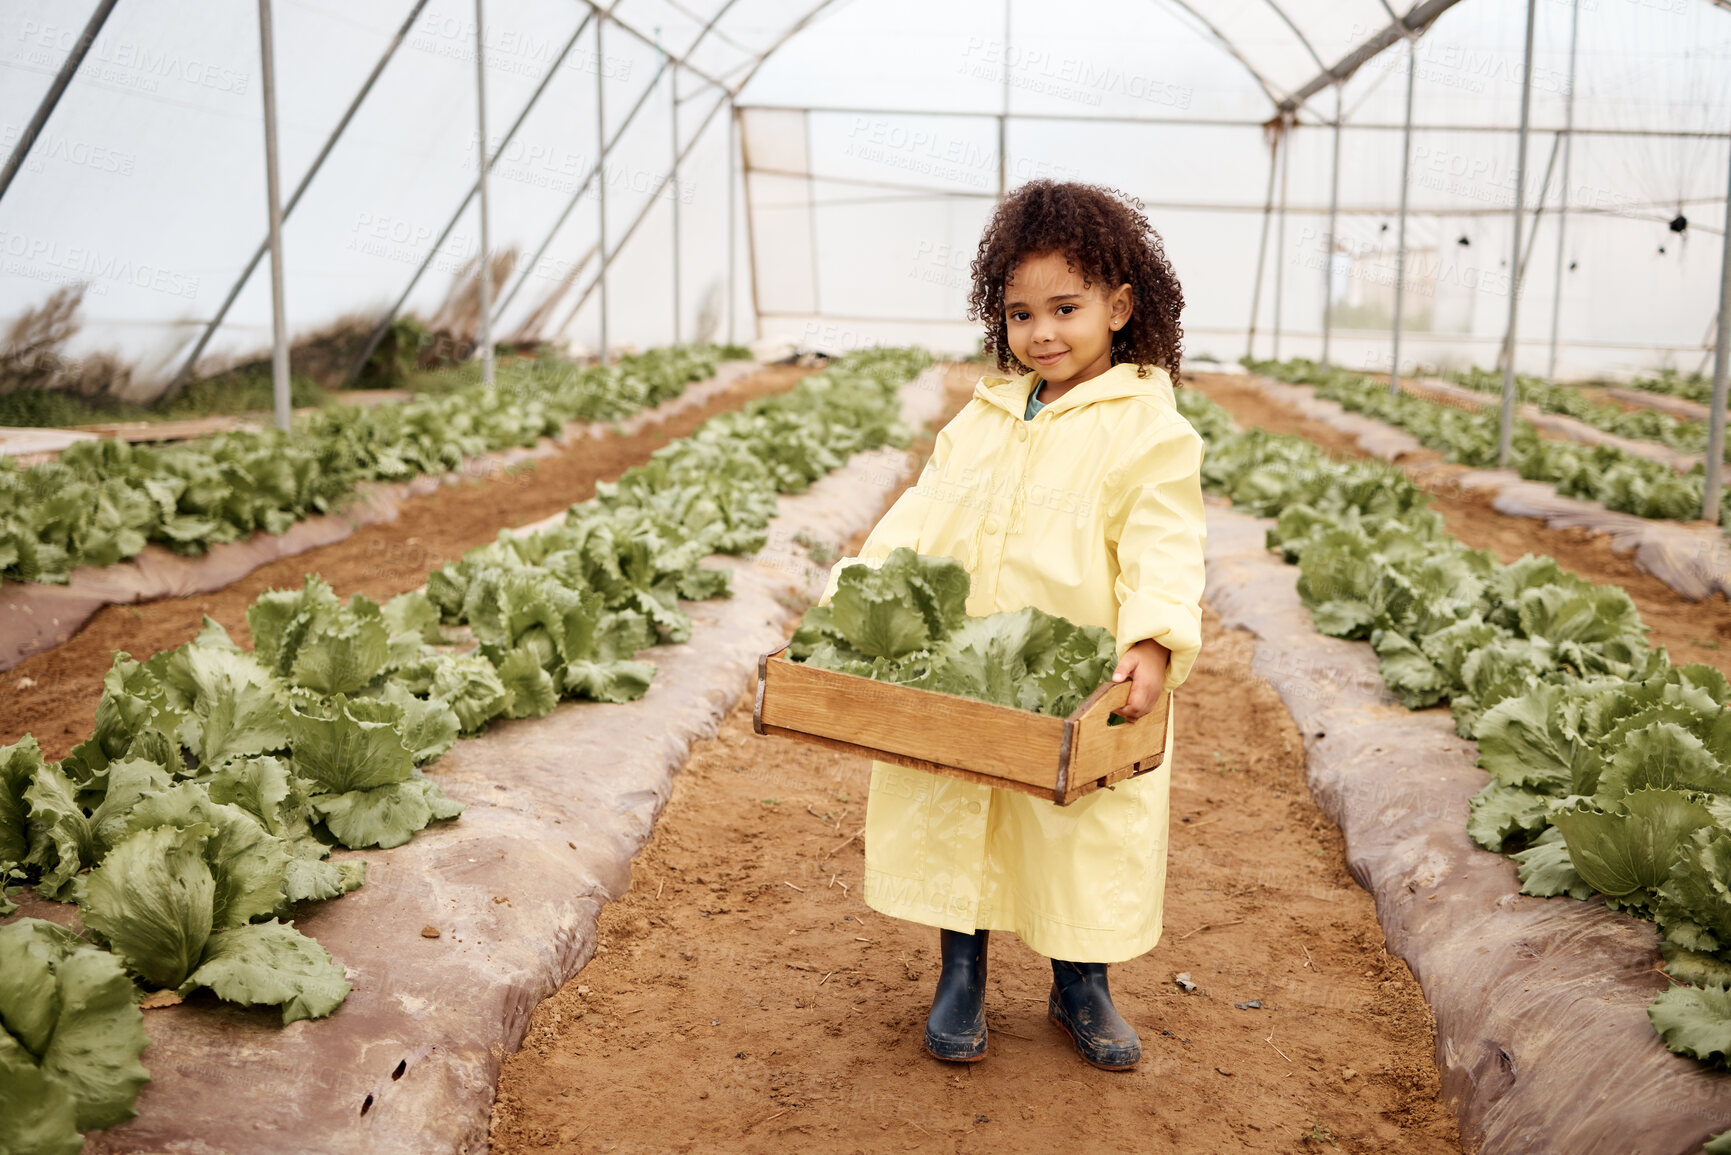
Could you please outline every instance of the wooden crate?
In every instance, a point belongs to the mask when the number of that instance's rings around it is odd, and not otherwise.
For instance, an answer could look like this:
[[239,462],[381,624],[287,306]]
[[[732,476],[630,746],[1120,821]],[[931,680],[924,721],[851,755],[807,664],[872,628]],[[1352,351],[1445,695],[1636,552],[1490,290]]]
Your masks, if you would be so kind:
[[1050,799],[1061,805],[1158,767],[1163,759],[1169,703],[1165,693],[1149,714],[1133,722],[1108,725],[1111,713],[1126,703],[1131,683],[1109,683],[1096,691],[1068,719],[1042,715],[967,698],[892,684],[789,661],[784,648],[760,658],[753,727],[758,734],[785,736],[955,778]]

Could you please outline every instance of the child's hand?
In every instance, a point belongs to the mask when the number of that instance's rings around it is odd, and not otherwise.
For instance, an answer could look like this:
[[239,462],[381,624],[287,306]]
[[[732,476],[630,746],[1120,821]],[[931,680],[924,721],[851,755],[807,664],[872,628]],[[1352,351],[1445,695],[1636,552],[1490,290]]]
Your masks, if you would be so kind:
[[1115,670],[1112,679],[1116,684],[1130,679],[1132,687],[1126,706],[1114,712],[1130,720],[1140,718],[1153,709],[1164,687],[1171,652],[1163,645],[1150,638],[1129,647]]

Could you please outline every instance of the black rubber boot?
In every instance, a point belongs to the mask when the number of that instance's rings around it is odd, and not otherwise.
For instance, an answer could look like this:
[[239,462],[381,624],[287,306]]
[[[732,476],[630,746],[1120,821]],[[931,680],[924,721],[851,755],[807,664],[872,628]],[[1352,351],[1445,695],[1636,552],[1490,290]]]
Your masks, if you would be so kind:
[[987,944],[989,930],[969,934],[941,929],[942,970],[925,1030],[925,1047],[931,1055],[944,1061],[973,1062],[985,1057],[987,1043],[987,1030],[983,1004],[987,967]]
[[1106,964],[1053,960],[1054,984],[1049,997],[1049,1016],[1071,1039],[1081,1057],[1094,1066],[1108,1070],[1128,1070],[1140,1062],[1140,1043],[1136,1031],[1115,1009],[1108,989]]

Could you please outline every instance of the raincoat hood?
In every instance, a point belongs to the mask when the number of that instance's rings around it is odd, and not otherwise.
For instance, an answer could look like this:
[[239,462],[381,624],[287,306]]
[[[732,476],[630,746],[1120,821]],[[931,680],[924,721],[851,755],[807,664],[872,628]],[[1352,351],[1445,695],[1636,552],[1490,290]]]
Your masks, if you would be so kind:
[[[1041,411],[1055,415],[1098,402],[1139,397],[1158,397],[1169,407],[1175,406],[1172,382],[1166,370],[1157,366],[1148,366],[1149,376],[1138,376],[1138,365],[1121,362],[1094,378],[1073,387]],[[1035,371],[1016,377],[984,375],[975,386],[974,397],[1021,419],[1039,376]]]

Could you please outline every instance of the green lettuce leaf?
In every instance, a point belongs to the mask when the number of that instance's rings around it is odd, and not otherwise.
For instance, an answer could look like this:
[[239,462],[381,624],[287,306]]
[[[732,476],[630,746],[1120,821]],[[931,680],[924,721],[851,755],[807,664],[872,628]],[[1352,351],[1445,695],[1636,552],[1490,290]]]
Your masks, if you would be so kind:
[[1670,875],[1671,867],[1696,830],[1715,824],[1707,807],[1679,791],[1647,789],[1628,794],[1611,808],[1599,809],[1587,803],[1553,814],[1552,821],[1566,841],[1572,863],[1580,875],[1598,891],[1616,898],[1661,885]]
[[273,921],[229,929],[212,937],[196,970],[178,987],[182,995],[204,986],[225,1001],[239,1004],[280,1006],[284,1025],[300,1020],[322,1018],[334,1013],[351,989],[343,970],[319,944],[287,924]]
[[1560,719],[1560,706],[1567,693],[1564,687],[1542,682],[1523,695],[1507,697],[1480,716],[1474,731],[1478,740],[1479,764],[1504,786],[1523,786],[1560,796],[1568,792],[1576,777],[1575,766],[1591,757],[1590,751],[1564,728]]
[[393,597],[381,607],[381,615],[391,637],[411,636],[422,642],[436,645],[444,642],[440,627],[441,615],[438,607],[424,592],[412,591]]
[[216,770],[206,784],[210,802],[237,807],[246,812],[268,832],[281,838],[295,833],[295,802],[289,766],[280,757],[260,756],[231,759]]
[[30,850],[24,861],[41,869],[35,889],[44,897],[62,901],[69,895],[71,882],[81,869],[94,863],[97,855],[97,841],[93,825],[78,802],[71,782],[54,767],[45,766],[38,770],[23,795],[30,810]]
[[31,848],[30,824],[28,819],[29,807],[24,794],[44,764],[37,741],[27,734],[20,742],[0,748],[0,864],[23,862]]
[[1731,991],[1721,987],[1696,987],[1682,986],[1673,988],[1660,995],[1648,1008],[1648,1018],[1671,1051],[1711,1063],[1724,1064],[1731,1047]]
[[132,831],[164,826],[206,831],[201,853],[213,878],[211,917],[214,929],[237,926],[273,912],[284,900],[284,879],[292,853],[287,842],[270,834],[259,821],[240,807],[216,803],[200,784],[188,782],[140,801],[127,818]]
[[567,694],[594,701],[617,703],[641,699],[647,692],[655,673],[655,666],[643,662],[614,660],[610,661],[576,661],[567,665],[561,675],[561,685]]
[[313,783],[316,791],[335,794],[368,789],[409,779],[414,764],[396,727],[401,711],[385,702],[351,701],[338,694],[332,701],[329,717],[317,717],[295,709],[288,721],[291,733],[292,761],[295,773]]
[[559,694],[554,682],[537,657],[527,649],[519,648],[508,652],[498,667],[498,677],[510,696],[505,708],[506,715],[513,718],[540,717],[550,713],[558,705]]
[[491,719],[504,711],[511,697],[492,664],[482,657],[472,655],[446,660],[440,664],[432,682],[431,695],[447,703],[458,719],[463,733],[476,733]]
[[1553,897],[1567,895],[1581,901],[1593,897],[1594,889],[1574,868],[1567,845],[1558,832],[1553,829],[1547,831],[1534,845],[1510,856],[1517,864],[1522,893],[1538,897]]
[[138,1059],[147,1042],[133,984],[114,956],[63,931],[57,960],[53,965],[59,989],[58,1014],[46,1048],[41,1057],[43,1069],[74,1099],[76,1127],[85,1131],[113,1127],[135,1116],[136,1095],[150,1076]]
[[315,797],[314,805],[333,835],[345,846],[355,849],[372,846],[388,849],[405,843],[436,818],[454,818],[462,809],[453,803],[429,779],[417,778],[371,789]]
[[89,876],[82,908],[85,925],[102,936],[135,974],[154,989],[178,987],[197,964],[212,930],[216,882],[202,852],[210,829],[201,826],[183,830],[168,825],[139,831],[119,843]]
[[365,881],[365,862],[349,860],[338,862],[324,861],[315,856],[298,856],[291,861],[285,876],[285,896],[289,904],[311,901],[322,901],[337,897],[360,887]]
[[38,1065],[19,1043],[6,1033],[0,1031],[0,1149],[11,1155],[77,1155],[83,1149],[83,1139],[76,1127],[76,1104],[71,1094]]
[[389,633],[377,606],[358,595],[352,601],[369,612],[349,612],[344,615],[348,620],[337,626],[312,633],[303,640],[291,668],[291,676],[296,683],[324,695],[352,693],[365,687],[383,670],[389,655]]
[[107,771],[107,790],[102,800],[90,817],[95,852],[92,863],[98,860],[129,832],[129,817],[133,808],[144,799],[171,789],[173,780],[167,769],[158,763],[140,758],[127,758],[110,764]]
[[414,763],[420,765],[435,760],[454,746],[460,733],[460,724],[455,712],[440,698],[422,699],[415,696],[399,682],[393,681],[386,684],[382,699],[402,711],[398,729]]
[[283,748],[289,743],[283,699],[279,697],[271,676],[252,656],[227,650],[188,646],[179,651],[173,664],[193,690],[191,707],[179,728],[179,739],[206,765],[214,765],[231,756],[261,753]]
[[1659,788],[1731,794],[1731,775],[1696,736],[1675,723],[1659,722],[1634,731],[1616,745],[1598,780],[1596,793],[1601,799],[1614,800],[1626,792],[1648,788]]
[[1669,875],[1659,889],[1656,919],[1668,939],[1690,949],[1711,952],[1731,946],[1731,830],[1716,826],[1698,829],[1673,863]]
[[1659,944],[1665,971],[1675,981],[1695,986],[1731,987],[1731,963],[1713,954],[1688,949],[1672,942],[1666,941]]
[[1512,787],[1493,781],[1477,793],[1469,802],[1470,812],[1466,830],[1476,843],[1488,850],[1502,852],[1506,838],[1519,832],[1531,834],[1543,830],[1548,824],[1549,797],[1525,787]]
[[1381,677],[1407,709],[1421,709],[1435,704],[1448,692],[1450,679],[1431,662],[1417,644],[1400,632],[1390,629],[1372,632],[1371,645],[1378,656]]
[[930,646],[934,639],[927,618],[913,601],[905,579],[898,582],[895,574],[886,579],[868,566],[854,565],[842,570],[831,606],[831,620],[854,648],[871,657],[898,659]]

